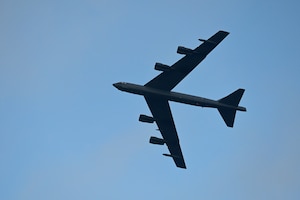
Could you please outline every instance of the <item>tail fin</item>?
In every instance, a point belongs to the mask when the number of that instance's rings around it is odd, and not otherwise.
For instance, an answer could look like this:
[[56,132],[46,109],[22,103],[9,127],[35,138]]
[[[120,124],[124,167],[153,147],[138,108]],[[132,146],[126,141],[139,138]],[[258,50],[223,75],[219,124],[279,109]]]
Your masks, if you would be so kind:
[[[245,90],[243,89],[239,89],[229,95],[219,100],[217,100],[221,103],[237,107],[240,101]],[[235,118],[236,112],[237,109],[229,108],[218,108],[218,110],[223,119],[228,127],[233,127]]]

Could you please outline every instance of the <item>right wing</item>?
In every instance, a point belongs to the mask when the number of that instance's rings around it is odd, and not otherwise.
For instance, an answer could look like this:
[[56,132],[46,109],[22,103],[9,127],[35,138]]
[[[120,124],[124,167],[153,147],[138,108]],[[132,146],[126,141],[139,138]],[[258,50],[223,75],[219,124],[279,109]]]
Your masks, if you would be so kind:
[[144,85],[146,86],[159,89],[164,90],[170,91],[200,63],[229,33],[224,31],[219,31],[207,40],[200,40],[204,42],[199,46],[192,51],[195,53],[188,54],[171,66],[171,70],[163,72],[147,83]]
[[161,98],[149,96],[145,96],[145,99],[156,123],[169,150],[170,154],[170,155],[166,154],[162,154],[172,157],[177,167],[183,168],[187,168],[186,167],[180,146],[179,141],[179,140],[173,119],[168,100]]

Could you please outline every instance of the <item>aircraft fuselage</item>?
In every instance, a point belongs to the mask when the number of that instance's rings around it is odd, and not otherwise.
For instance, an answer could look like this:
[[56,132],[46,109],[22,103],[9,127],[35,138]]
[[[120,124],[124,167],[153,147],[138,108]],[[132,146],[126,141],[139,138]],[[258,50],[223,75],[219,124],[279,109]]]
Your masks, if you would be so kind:
[[149,87],[130,83],[123,82],[119,82],[112,85],[118,89],[127,92],[144,96],[156,96],[160,98],[164,98],[170,101],[192,105],[197,106],[203,107],[218,108],[228,108],[237,110],[242,111],[246,111],[246,107],[237,106],[233,106],[226,104],[221,103],[218,101],[213,100],[195,96],[176,92],[162,90]]

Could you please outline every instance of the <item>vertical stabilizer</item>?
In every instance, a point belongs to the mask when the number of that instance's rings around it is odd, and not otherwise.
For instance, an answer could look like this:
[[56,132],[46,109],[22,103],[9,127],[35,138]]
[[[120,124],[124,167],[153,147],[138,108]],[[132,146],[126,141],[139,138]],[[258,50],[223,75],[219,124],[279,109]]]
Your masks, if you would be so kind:
[[[228,105],[237,107],[240,101],[245,90],[243,89],[239,89],[229,95],[219,100],[218,101],[223,104],[227,104]],[[224,121],[228,127],[233,127],[235,118],[236,112],[237,109],[229,108],[218,108],[218,110]]]

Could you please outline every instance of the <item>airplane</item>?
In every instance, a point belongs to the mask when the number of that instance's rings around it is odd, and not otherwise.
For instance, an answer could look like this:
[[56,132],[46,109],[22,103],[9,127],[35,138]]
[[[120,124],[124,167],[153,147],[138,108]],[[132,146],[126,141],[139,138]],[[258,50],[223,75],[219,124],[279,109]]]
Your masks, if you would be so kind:
[[193,50],[185,47],[179,46],[177,50],[177,54],[182,54],[185,56],[171,66],[159,63],[155,63],[155,70],[162,71],[159,75],[154,78],[144,85],[140,85],[123,82],[114,83],[113,86],[122,91],[144,96],[145,99],[152,114],[152,116],[142,115],[139,116],[139,121],[148,123],[152,123],[156,122],[159,131],[161,132],[162,138],[151,136],[149,142],[152,144],[162,145],[166,144],[169,150],[170,154],[162,154],[165,156],[172,157],[177,167],[186,169],[186,166],[181,149],[178,136],[170,108],[169,101],[187,104],[196,106],[213,108],[217,108],[221,116],[228,127],[233,127],[236,113],[236,111],[246,111],[246,108],[238,105],[245,90],[243,89],[239,89],[227,96],[218,100],[213,100],[181,93],[171,91],[174,87],[190,73],[229,33],[225,31],[219,31],[207,40],[203,39],[198,39],[203,43]]

